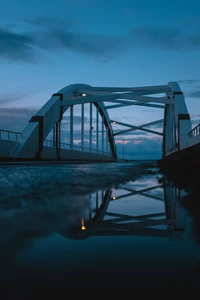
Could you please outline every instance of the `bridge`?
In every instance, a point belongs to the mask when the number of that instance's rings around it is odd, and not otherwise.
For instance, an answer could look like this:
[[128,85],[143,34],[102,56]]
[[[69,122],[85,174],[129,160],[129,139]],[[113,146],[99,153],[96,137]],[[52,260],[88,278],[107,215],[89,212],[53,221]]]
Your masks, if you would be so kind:
[[[170,82],[166,85],[135,87],[95,87],[84,84],[73,84],[65,87],[51,96],[51,97],[37,113],[31,117],[27,125],[22,132],[16,132],[4,130],[0,130],[0,159],[17,160],[23,159],[28,160],[57,160],[116,161],[120,160],[117,150],[115,138],[121,135],[133,133],[137,130],[143,131],[157,135],[162,136],[162,157],[164,158],[185,149],[198,145],[200,141],[199,126],[192,129],[192,125],[183,94],[177,82]],[[163,110],[163,118],[158,120],[137,126],[130,124],[119,122],[110,118],[109,113],[109,109],[115,109],[129,106],[142,106],[151,107]],[[80,130],[81,136],[79,145],[74,144],[74,108],[80,107],[80,112],[81,126]],[[64,113],[68,113],[68,124],[65,129],[69,136],[68,144],[61,141],[61,124],[66,121]],[[86,124],[85,117],[85,104],[89,109],[89,120],[86,120],[89,124],[87,141],[88,143],[86,148],[85,141]],[[157,131],[147,128],[162,122],[163,126],[162,132]],[[115,124],[121,126],[123,130],[115,130]]]

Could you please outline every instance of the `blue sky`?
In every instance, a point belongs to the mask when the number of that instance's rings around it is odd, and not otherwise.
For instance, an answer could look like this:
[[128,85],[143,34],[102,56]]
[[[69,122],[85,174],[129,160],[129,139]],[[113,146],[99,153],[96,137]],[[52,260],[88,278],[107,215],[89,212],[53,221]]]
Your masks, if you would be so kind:
[[[56,92],[65,86],[74,83],[84,83],[96,86],[140,86],[166,84],[170,81],[178,81],[184,93],[189,112],[194,123],[200,121],[200,3],[196,0],[185,1],[171,0],[165,2],[161,1],[101,0],[36,0],[32,1],[18,0],[1,0],[0,21],[0,80],[1,84],[0,97],[0,128],[21,131],[34,113]],[[121,137],[126,139],[125,150],[125,156],[137,158],[142,155],[148,158],[160,156],[160,137],[142,134],[138,130],[138,135]],[[110,116],[119,121],[136,125],[162,118],[164,113],[160,110],[133,106],[128,108],[109,110]],[[120,143],[119,152],[122,147]]]

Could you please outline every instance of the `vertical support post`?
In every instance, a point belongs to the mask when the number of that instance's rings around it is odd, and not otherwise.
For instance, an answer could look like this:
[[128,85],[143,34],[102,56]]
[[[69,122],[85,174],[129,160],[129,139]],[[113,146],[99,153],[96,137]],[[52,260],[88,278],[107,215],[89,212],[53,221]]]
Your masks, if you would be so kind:
[[73,105],[71,105],[70,108],[70,149],[73,149]]
[[99,110],[97,105],[96,110],[96,149],[98,153],[99,147]]
[[92,196],[90,193],[89,200],[90,198],[89,205],[89,220],[92,220],[92,213],[91,202]]
[[169,82],[168,84],[171,89],[174,102],[175,122],[175,126],[177,127],[178,131],[178,144],[179,150],[180,150],[186,147],[189,139],[188,133],[191,131],[192,126],[190,118],[185,101],[183,93],[180,88],[179,84],[176,82]]
[[106,127],[106,151],[108,154],[108,145],[109,147],[108,138],[108,127]]
[[82,152],[84,149],[84,103],[82,103],[81,106],[81,142]]
[[53,129],[53,147],[57,146],[56,145],[56,127],[54,124],[52,131]]
[[104,152],[104,116],[102,116],[102,152]]
[[93,130],[92,123],[92,105],[94,104],[90,103],[90,125],[89,138],[90,152],[92,151],[92,128]]
[[56,150],[57,158],[59,161],[60,157],[60,122],[59,120],[56,124]]
[[98,211],[98,191],[96,191],[96,211]]
[[123,160],[124,158],[124,143],[125,139],[123,139]]
[[171,153],[176,147],[175,137],[174,132],[174,125],[175,127],[174,120],[174,105],[170,104],[166,104],[165,107],[164,114],[164,118],[163,137],[163,158],[167,155]]

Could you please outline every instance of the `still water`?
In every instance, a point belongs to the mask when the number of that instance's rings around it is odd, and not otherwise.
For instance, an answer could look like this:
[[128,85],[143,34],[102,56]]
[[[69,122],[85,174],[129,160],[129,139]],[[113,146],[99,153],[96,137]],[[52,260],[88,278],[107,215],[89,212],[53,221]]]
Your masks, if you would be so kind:
[[199,243],[200,239],[198,197],[199,193],[185,189],[179,189],[170,182],[162,180],[163,175],[158,173],[154,165],[143,165],[139,162],[96,164],[67,164],[49,165],[26,164],[18,165],[1,165],[0,172],[0,286],[8,288],[23,288],[28,286],[49,291],[53,289],[64,290],[84,288],[88,290],[95,288],[103,290],[146,288],[198,288],[200,276],[200,252]]

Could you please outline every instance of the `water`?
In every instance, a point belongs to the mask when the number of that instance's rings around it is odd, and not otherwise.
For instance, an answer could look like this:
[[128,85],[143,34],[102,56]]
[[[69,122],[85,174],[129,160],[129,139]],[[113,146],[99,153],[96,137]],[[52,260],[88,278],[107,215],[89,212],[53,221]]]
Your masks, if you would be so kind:
[[131,289],[136,288],[198,288],[200,276],[199,225],[198,191],[187,191],[176,187],[171,183],[161,180],[163,176],[156,171],[155,164],[150,163],[131,162],[127,163],[71,164],[44,165],[30,164],[14,165],[0,165],[0,288],[8,288],[7,292],[17,288],[22,291],[27,286],[47,292],[54,290],[84,289],[91,291],[94,287],[100,290],[113,290],[117,288]]

